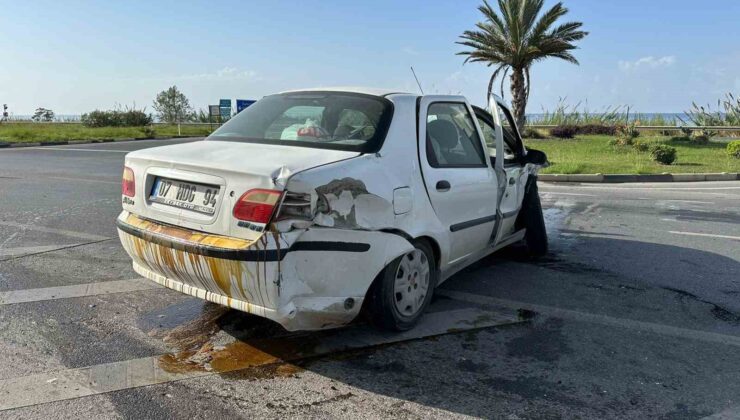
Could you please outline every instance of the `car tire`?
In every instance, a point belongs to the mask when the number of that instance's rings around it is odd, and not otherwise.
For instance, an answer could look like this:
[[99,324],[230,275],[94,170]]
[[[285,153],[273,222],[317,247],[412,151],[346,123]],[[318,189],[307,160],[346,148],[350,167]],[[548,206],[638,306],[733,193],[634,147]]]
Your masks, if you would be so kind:
[[[435,286],[438,282],[439,272],[433,251],[427,242],[421,241],[413,241],[414,250],[394,259],[380,274],[373,286],[370,295],[370,302],[369,309],[372,322],[383,329],[395,331],[405,331],[414,327],[419,320],[430,303]],[[423,267],[427,268],[426,274]]]
[[536,177],[533,177],[526,191],[520,217],[520,226],[526,229],[524,240],[530,257],[540,257],[546,255],[548,251],[548,242],[547,233],[538,190]]

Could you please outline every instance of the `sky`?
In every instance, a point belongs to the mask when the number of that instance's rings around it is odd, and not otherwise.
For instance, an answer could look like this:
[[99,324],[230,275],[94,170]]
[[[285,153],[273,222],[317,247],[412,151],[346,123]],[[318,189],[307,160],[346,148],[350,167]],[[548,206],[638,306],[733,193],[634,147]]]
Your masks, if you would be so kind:
[[[397,0],[145,1],[36,1],[0,0],[0,103],[7,103],[13,115],[31,114],[38,106],[52,109],[58,114],[76,114],[119,106],[145,107],[149,113],[156,93],[176,84],[196,109],[217,103],[220,98],[256,99],[282,90],[328,86],[372,86],[418,92],[409,66],[415,67],[425,93],[462,94],[482,106],[491,69],[480,63],[463,64],[464,58],[455,54],[465,48],[457,44],[460,34],[480,20],[479,0]],[[694,102],[712,105],[727,92],[740,93],[740,0],[562,0],[570,11],[562,21],[579,20],[591,34],[577,45],[578,66],[553,58],[533,65],[529,114],[553,109],[560,101],[594,111],[616,106],[629,106],[636,112],[683,112]],[[546,0],[545,8],[556,3]]]

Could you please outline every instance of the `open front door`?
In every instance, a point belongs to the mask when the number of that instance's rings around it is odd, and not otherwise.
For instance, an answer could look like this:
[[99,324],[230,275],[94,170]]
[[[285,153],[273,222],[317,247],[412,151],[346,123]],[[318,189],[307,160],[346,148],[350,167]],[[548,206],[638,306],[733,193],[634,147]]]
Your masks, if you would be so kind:
[[525,170],[523,156],[524,150],[518,130],[510,112],[501,100],[492,95],[489,101],[489,105],[495,125],[495,167],[496,173],[500,181],[498,187],[498,199],[497,213],[499,217],[494,234],[493,245],[506,241],[516,230],[515,223],[523,202],[527,180],[529,172]]
[[419,106],[419,159],[430,200],[437,217],[450,237],[447,264],[453,264],[463,261],[472,254],[488,247],[497,217],[496,212],[499,193],[497,179],[486,152],[485,144],[480,137],[473,110],[463,97],[429,95],[421,98]]

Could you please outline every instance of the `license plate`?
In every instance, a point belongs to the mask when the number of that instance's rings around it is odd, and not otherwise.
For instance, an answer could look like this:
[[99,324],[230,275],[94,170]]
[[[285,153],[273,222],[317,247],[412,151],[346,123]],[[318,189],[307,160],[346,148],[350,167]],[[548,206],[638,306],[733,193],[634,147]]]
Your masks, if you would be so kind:
[[219,194],[219,187],[193,183],[163,178],[156,178],[152,190],[150,197],[150,201],[207,214],[211,215],[214,214]]

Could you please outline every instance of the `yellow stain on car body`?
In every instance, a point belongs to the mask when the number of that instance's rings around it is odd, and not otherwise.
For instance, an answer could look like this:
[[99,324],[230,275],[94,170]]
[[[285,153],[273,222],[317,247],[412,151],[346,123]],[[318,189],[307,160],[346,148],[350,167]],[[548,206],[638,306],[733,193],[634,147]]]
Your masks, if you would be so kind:
[[[198,232],[183,228],[155,223],[130,214],[123,221],[142,232],[143,238],[119,231],[119,235],[124,246],[138,262],[165,277],[179,281],[202,290],[220,295],[228,301],[228,306],[234,306],[230,300],[234,299],[247,306],[249,312],[260,313],[249,309],[254,305],[264,308],[275,307],[275,287],[270,279],[276,276],[279,269],[279,263],[267,263],[263,261],[245,261],[225,259],[203,255],[194,251],[198,246],[205,246],[232,251],[258,251],[267,249],[268,241],[264,234],[256,240],[248,240]],[[177,249],[148,240],[149,235],[153,237],[163,237],[182,244],[186,250]],[[188,248],[193,248],[193,252],[189,252]]]

